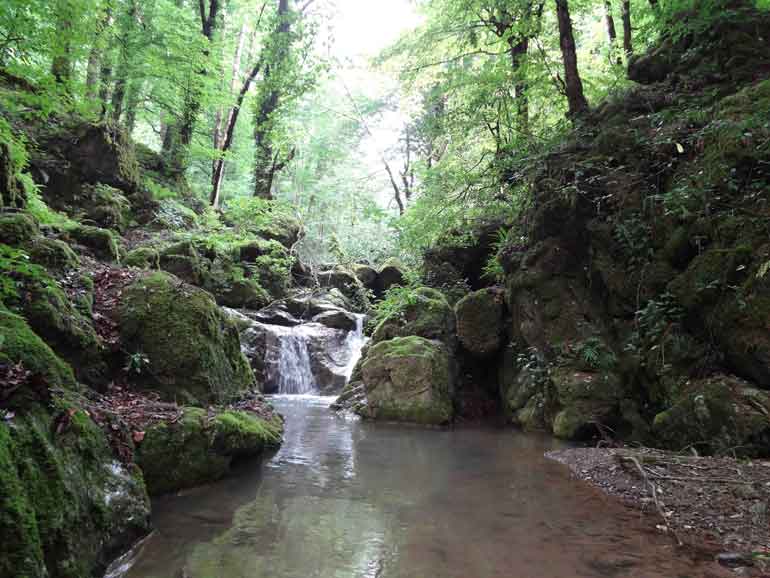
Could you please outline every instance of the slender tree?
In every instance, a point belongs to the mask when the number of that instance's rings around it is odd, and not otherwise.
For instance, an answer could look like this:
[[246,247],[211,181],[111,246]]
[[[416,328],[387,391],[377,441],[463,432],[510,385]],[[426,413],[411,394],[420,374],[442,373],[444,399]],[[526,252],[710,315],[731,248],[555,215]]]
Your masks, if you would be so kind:
[[278,0],[277,27],[267,47],[264,61],[263,88],[258,100],[254,120],[255,163],[254,168],[254,193],[255,197],[271,199],[274,176],[287,165],[274,150],[272,136],[273,115],[279,106],[281,97],[281,88],[278,81],[281,71],[289,57],[292,17],[289,0]]
[[578,67],[576,47],[568,0],[556,0],[556,6],[561,50],[564,68],[564,85],[569,107],[569,115],[574,119],[580,117],[588,110],[589,106],[584,94],[583,86]]
[[631,20],[631,11],[630,0],[622,0],[621,5],[621,13],[623,28],[623,49],[628,59],[633,53],[632,27]]

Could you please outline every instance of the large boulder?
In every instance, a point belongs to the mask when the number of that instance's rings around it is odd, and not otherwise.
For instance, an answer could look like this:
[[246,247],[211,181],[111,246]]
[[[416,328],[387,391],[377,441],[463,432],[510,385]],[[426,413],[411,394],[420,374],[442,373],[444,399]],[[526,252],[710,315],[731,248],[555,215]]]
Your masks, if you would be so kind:
[[478,357],[485,357],[496,354],[503,344],[504,332],[504,300],[501,290],[485,289],[470,294],[459,301],[455,308],[457,323],[457,332],[459,340],[465,350]]
[[401,300],[395,310],[378,324],[371,340],[376,343],[398,337],[404,337],[414,335],[433,340],[438,340],[443,342],[453,349],[456,340],[455,331],[456,324],[454,311],[442,293],[437,290],[426,287],[421,287],[410,292],[408,296]]
[[384,263],[380,268],[376,276],[376,293],[381,297],[392,287],[405,285],[405,279],[404,268],[402,264],[395,260],[391,259]]
[[438,341],[431,341],[415,335],[382,342],[370,347],[361,368],[362,379],[366,392],[366,403],[359,405],[357,411],[366,418],[432,425],[441,425],[450,422],[453,417],[453,399],[455,376],[452,359],[446,346]]
[[227,399],[254,387],[254,378],[246,360],[241,352],[239,336],[236,326],[217,305],[208,293],[165,273],[157,272],[139,278],[124,290],[120,310],[120,331],[124,349],[131,355],[145,356],[148,361],[147,369],[136,376],[135,382],[143,388],[158,390],[165,399],[186,399],[204,402]]
[[25,213],[10,213],[6,214],[0,214],[0,243],[12,246],[20,246],[28,244],[40,234],[38,223],[32,217]]
[[329,289],[336,289],[348,299],[354,309],[358,311],[363,311],[369,308],[369,301],[364,287],[357,277],[355,273],[340,267],[318,273],[318,280],[322,288]]
[[749,456],[766,456],[770,447],[770,396],[768,392],[756,389],[746,382],[733,376],[718,375],[709,378],[685,383],[671,407],[656,415],[653,424],[653,432],[658,443],[670,449],[679,451],[691,445],[701,452],[738,453]]
[[363,286],[368,290],[374,292],[378,291],[378,285],[379,275],[377,270],[370,266],[365,264],[357,264],[353,266],[353,272]]
[[228,472],[233,459],[258,455],[269,448],[277,447],[282,440],[283,424],[277,414],[266,420],[248,412],[231,410],[214,412],[199,408],[188,407],[183,409],[181,417],[175,422],[159,422],[146,429],[144,438],[138,448],[137,461],[142,469],[149,493],[154,496],[218,480]]
[[129,202],[136,214],[147,215],[154,204],[149,193],[143,184],[132,141],[122,128],[107,124],[94,124],[75,119],[61,124],[49,123],[38,128],[34,138],[39,142],[30,159],[30,172],[39,183],[46,202],[54,208],[76,215],[90,212],[98,206],[104,208],[93,215],[99,220],[108,219],[103,223],[110,226],[119,225],[126,205],[112,193],[108,201],[102,195],[93,196],[94,186],[109,187],[109,192],[117,192]]

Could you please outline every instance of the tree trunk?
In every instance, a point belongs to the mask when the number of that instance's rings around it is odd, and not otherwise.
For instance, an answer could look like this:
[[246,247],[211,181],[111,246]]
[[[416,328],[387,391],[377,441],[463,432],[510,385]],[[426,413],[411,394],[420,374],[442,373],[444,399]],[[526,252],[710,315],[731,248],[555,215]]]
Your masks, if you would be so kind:
[[609,44],[609,53],[610,63],[614,60],[616,64],[621,65],[623,61],[619,55],[614,59],[615,55],[617,43],[617,34],[614,17],[612,11],[612,7],[611,0],[605,0],[605,20]]
[[230,111],[223,138],[219,156],[214,162],[214,167],[212,177],[212,191],[210,197],[210,202],[213,207],[219,207],[221,187],[224,173],[225,157],[232,145],[235,129],[240,111],[242,107],[245,97],[249,90],[252,83],[260,71],[262,65],[260,61],[251,71],[243,85],[239,93],[236,103]]
[[90,51],[87,63],[86,86],[86,93],[87,97],[92,99],[98,97],[100,74],[103,68],[103,55],[106,48],[105,43],[105,34],[111,23],[112,19],[112,12],[111,7],[107,6],[102,17],[97,25],[96,36]]
[[526,58],[529,48],[529,37],[517,42],[511,38],[509,42],[513,72],[517,77],[514,86],[514,96],[516,100],[518,123],[519,121],[519,130],[524,134],[529,134],[529,100],[527,94],[528,84],[521,70],[523,60]]
[[[205,68],[196,72],[194,77],[190,78],[188,85],[185,90],[183,110],[180,121],[170,125],[167,130],[166,138],[164,138],[164,171],[169,177],[177,179],[181,178],[187,168],[189,160],[189,148],[194,135],[195,127],[201,106],[202,92],[199,79],[196,75],[205,76],[209,73]],[[198,0],[198,10],[201,23],[201,33],[209,43],[213,42],[218,22],[219,0],[209,0],[208,15],[204,0]],[[211,52],[206,47],[203,52],[206,58]],[[165,145],[170,147],[167,151]]]
[[565,77],[565,89],[569,107],[569,116],[574,119],[583,115],[589,108],[588,103],[585,97],[582,82],[579,73],[574,35],[569,9],[568,0],[556,0],[557,16],[559,29],[560,41]]
[[[233,57],[231,69],[231,80],[229,90],[230,96],[235,93],[240,76],[242,56],[245,48],[247,36],[247,28],[245,22],[240,29],[235,53]],[[223,154],[225,138],[230,130],[230,123],[234,113],[232,108],[229,113],[226,124],[223,109],[217,109],[213,134],[213,143],[215,150]],[[212,193],[210,197],[211,205],[216,208],[219,204],[219,195],[223,174],[224,167],[219,168],[220,164],[224,165],[224,159],[218,156],[212,163]],[[250,75],[248,81],[250,85],[254,78]],[[242,100],[236,104],[240,108]]]
[[266,63],[264,73],[264,81],[268,88],[256,110],[254,136],[255,143],[254,192],[254,197],[272,199],[272,186],[277,168],[283,163],[276,163],[271,135],[272,131],[272,117],[279,105],[280,99],[279,89],[271,81],[271,75],[276,73],[281,67],[288,56],[291,29],[289,0],[279,0],[278,7],[278,25],[275,31],[272,41],[268,43],[267,51],[274,53],[274,62]]
[[52,48],[53,48],[53,54],[51,66],[51,72],[57,83],[65,84],[70,81],[72,73],[72,14],[69,6],[67,0],[56,0],[54,7],[56,18],[56,33]]
[[633,53],[632,28],[631,23],[631,13],[630,0],[622,0],[622,13],[623,35],[623,47],[627,58],[629,58]]

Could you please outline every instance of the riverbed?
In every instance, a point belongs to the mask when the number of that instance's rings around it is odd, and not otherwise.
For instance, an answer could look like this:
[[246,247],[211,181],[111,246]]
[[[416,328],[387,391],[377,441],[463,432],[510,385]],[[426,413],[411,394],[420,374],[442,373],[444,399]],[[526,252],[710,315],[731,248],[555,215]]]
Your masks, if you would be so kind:
[[491,427],[432,429],[368,422],[334,414],[327,408],[333,398],[306,396],[277,396],[272,401],[286,418],[285,442],[279,451],[262,464],[243,464],[233,477],[210,486],[158,500],[154,505],[155,533],[145,542],[127,578],[532,578],[603,577],[674,578],[710,576],[719,571],[710,563],[699,566],[678,551],[669,538],[650,532],[650,523],[597,490],[573,479],[567,468],[543,457],[545,452],[563,447],[550,437]]

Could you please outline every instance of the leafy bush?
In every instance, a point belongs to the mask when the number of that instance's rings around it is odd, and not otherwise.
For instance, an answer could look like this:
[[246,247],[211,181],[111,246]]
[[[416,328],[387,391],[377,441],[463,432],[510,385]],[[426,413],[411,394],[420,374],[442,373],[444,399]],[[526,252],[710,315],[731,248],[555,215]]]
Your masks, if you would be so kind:
[[19,298],[18,288],[23,282],[25,278],[40,280],[47,284],[49,278],[44,268],[38,265],[29,262],[29,256],[23,251],[0,243],[0,302],[5,302]]

